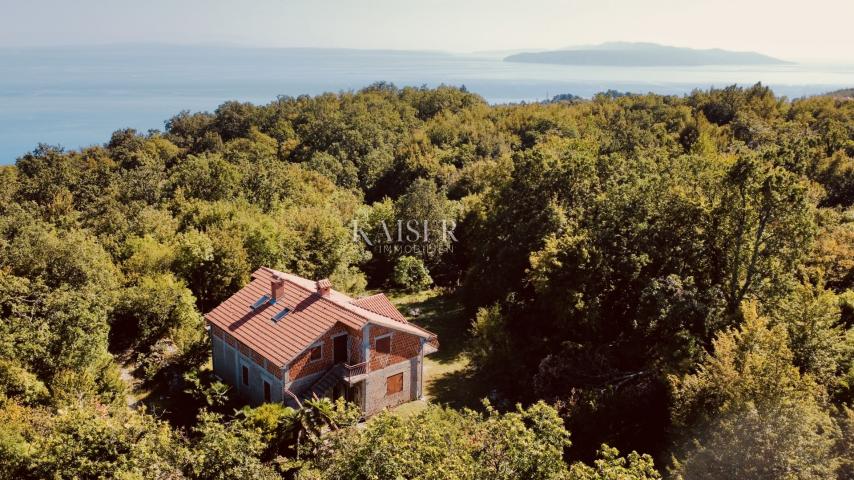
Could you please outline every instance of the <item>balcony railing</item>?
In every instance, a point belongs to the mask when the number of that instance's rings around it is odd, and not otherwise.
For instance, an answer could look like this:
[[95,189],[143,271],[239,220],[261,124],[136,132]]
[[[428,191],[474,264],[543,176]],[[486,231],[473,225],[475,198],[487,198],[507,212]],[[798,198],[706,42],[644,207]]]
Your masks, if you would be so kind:
[[354,377],[358,377],[367,373],[367,362],[363,362],[355,365],[344,364],[345,372],[344,371],[345,378],[348,382],[352,381]]

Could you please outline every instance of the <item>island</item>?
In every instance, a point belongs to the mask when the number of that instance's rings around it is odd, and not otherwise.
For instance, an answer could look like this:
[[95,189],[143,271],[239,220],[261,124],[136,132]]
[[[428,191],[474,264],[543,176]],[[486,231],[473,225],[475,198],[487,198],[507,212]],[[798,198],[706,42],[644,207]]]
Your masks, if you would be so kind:
[[669,46],[652,43],[609,42],[598,45],[575,47],[558,50],[516,53],[503,58],[507,62],[573,65],[638,67],[669,66],[749,65],[783,65],[792,63],[755,52],[730,51],[719,49],[697,49]]

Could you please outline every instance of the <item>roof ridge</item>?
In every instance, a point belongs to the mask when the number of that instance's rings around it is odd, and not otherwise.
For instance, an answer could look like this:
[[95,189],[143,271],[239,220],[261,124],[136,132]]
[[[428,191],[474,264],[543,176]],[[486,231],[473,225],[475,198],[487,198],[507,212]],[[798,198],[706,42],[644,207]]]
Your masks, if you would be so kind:
[[[394,325],[400,325],[412,328],[434,336],[435,334],[410,323],[403,323],[399,321],[381,314],[372,311],[353,303],[353,298],[337,290],[331,289],[333,293],[337,293],[346,297],[351,300],[343,304],[335,301],[327,296],[322,295],[296,282],[291,281],[291,283],[315,295],[319,298],[326,301],[337,308],[352,313],[368,323],[381,323],[369,317],[375,315],[389,322],[392,326],[386,325],[382,325],[395,330]],[[310,282],[311,280],[291,274],[272,269],[268,267],[260,267],[260,269],[265,269],[272,273],[279,273],[285,276],[286,281],[290,277],[297,277]],[[370,315],[366,315],[360,311],[366,312]],[[348,308],[348,306],[354,308],[359,310]]]
[[350,303],[352,303],[358,306],[359,306],[357,302],[359,302],[372,299],[379,297],[383,297],[387,299],[389,298],[386,296],[381,292],[379,293],[373,294],[351,299]]
[[[308,344],[338,323],[350,329],[360,330],[370,324],[429,340],[436,336],[432,332],[407,322],[396,320],[399,312],[383,293],[365,297],[365,307],[344,293],[332,291],[324,295],[316,287],[315,282],[293,274],[281,272],[267,267],[260,267],[252,273],[252,281],[204,315],[206,321],[251,349],[277,365],[285,365],[302,352]],[[270,280],[282,276],[284,294],[279,302],[267,303],[260,309],[250,309],[260,296],[270,293]],[[276,313],[286,307],[294,309],[292,314],[283,317],[277,322],[271,320]]]
[[391,319],[407,324],[410,323],[397,306],[393,303],[389,297],[382,292],[354,299],[351,303],[357,306]]
[[380,296],[385,296],[383,292],[379,292],[377,293],[356,298],[353,300],[361,300],[375,297]]

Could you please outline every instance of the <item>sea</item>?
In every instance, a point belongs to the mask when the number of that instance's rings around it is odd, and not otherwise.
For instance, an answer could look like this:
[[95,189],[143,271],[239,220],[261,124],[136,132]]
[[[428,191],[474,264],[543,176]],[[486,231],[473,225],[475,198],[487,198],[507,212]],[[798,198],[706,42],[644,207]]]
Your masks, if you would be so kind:
[[131,127],[143,132],[164,128],[164,122],[181,111],[212,111],[225,100],[236,100],[264,104],[280,96],[314,95],[329,92],[356,90],[381,80],[400,86],[461,85],[493,104],[539,102],[559,94],[570,94],[586,97],[611,89],[623,92],[685,95],[695,89],[764,83],[779,95],[795,98],[854,86],[854,65],[794,64],[767,66],[641,67],[555,65],[505,62],[499,53],[461,54],[383,50],[317,49],[284,49],[223,46],[113,45],[90,47],[32,48],[0,48],[0,164],[10,164],[42,143],[73,149],[107,142],[113,131]]

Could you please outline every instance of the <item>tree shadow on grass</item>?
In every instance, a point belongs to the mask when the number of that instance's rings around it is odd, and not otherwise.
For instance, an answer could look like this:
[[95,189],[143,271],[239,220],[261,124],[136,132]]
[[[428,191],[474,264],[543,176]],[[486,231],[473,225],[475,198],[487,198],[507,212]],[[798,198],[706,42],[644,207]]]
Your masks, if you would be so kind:
[[460,356],[464,353],[469,337],[468,331],[471,319],[469,319],[457,293],[451,292],[430,291],[412,295],[397,297],[394,302],[405,316],[413,323],[429,330],[437,335],[440,344],[439,351],[431,355],[431,359],[443,364],[452,363],[459,360]]
[[433,290],[410,294],[395,295],[392,299],[399,309],[412,323],[427,329],[436,334],[439,341],[439,350],[428,357],[434,363],[432,373],[427,375],[425,389],[431,402],[455,408],[468,408],[479,410],[483,408],[482,399],[494,397],[494,386],[483,373],[469,366],[466,353],[471,336],[469,332],[472,316],[464,307],[460,297],[456,292],[440,290]]
[[487,379],[485,375],[470,367],[461,369],[449,372],[433,379],[430,383],[429,389],[431,402],[445,405],[457,409],[464,408],[470,408],[474,410],[483,410],[482,399],[494,397],[492,385]]

